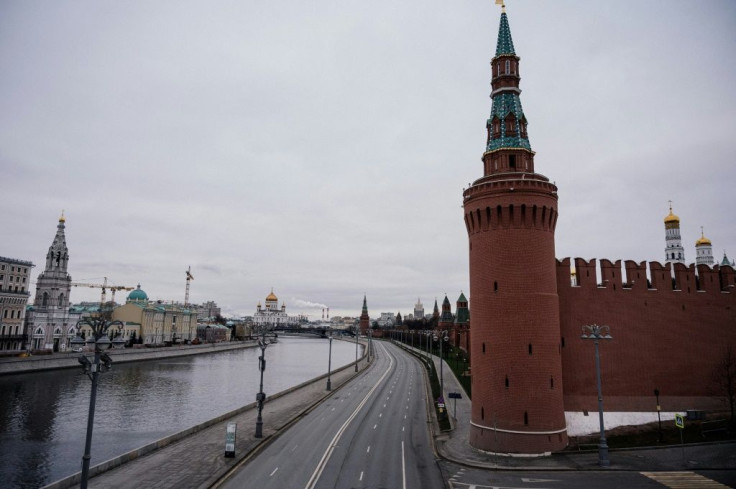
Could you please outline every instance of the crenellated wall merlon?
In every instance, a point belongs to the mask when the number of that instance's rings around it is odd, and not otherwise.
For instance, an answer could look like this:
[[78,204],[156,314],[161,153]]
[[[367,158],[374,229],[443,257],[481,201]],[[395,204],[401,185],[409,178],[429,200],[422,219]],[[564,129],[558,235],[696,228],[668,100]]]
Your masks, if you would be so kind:
[[736,292],[736,274],[731,266],[686,265],[679,263],[665,263],[627,260],[623,262],[623,269],[621,260],[595,259],[586,260],[582,258],[572,258],[557,259],[557,276],[558,288],[568,287],[608,289],[613,292],[622,290],[639,291],[656,291],[716,294]]

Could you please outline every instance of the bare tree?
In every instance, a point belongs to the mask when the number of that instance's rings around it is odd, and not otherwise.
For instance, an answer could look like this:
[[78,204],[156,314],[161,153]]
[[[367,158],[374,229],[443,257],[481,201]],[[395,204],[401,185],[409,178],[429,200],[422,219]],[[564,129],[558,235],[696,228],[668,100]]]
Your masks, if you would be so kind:
[[730,418],[733,423],[736,400],[736,353],[732,347],[728,344],[713,370],[712,377],[713,385],[716,395],[723,396],[728,403],[730,410]]

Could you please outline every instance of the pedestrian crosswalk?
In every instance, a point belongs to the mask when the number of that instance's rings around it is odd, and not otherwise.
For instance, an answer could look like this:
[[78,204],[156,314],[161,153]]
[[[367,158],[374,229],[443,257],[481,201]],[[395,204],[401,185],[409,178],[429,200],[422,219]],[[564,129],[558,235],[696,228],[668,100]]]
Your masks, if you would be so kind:
[[718,482],[690,471],[679,471],[675,472],[641,472],[641,474],[672,489],[729,489],[729,487]]

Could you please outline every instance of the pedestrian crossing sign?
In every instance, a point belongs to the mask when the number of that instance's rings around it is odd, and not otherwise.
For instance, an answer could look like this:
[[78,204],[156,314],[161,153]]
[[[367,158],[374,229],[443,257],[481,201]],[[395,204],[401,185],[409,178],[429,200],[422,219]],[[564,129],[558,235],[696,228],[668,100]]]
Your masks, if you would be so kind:
[[675,425],[679,428],[684,429],[684,416],[681,414],[675,414]]

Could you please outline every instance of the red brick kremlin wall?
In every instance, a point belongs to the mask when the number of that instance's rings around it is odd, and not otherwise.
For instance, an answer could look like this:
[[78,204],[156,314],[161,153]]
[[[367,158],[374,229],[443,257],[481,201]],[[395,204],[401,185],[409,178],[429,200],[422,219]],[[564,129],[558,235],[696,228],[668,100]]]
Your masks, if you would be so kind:
[[609,325],[613,339],[600,342],[601,371],[605,411],[653,411],[657,408],[653,389],[659,389],[662,411],[694,409],[717,410],[727,409],[713,387],[712,372],[728,344],[736,349],[736,284],[734,270],[727,266],[710,268],[704,265],[696,266],[674,265],[674,287],[670,264],[625,261],[623,269],[620,261],[600,260],[600,267],[592,260],[574,259],[577,285],[571,285],[571,259],[557,260],[557,288],[559,297],[564,399],[565,411],[597,411],[597,401],[593,342],[581,339],[581,325]]

